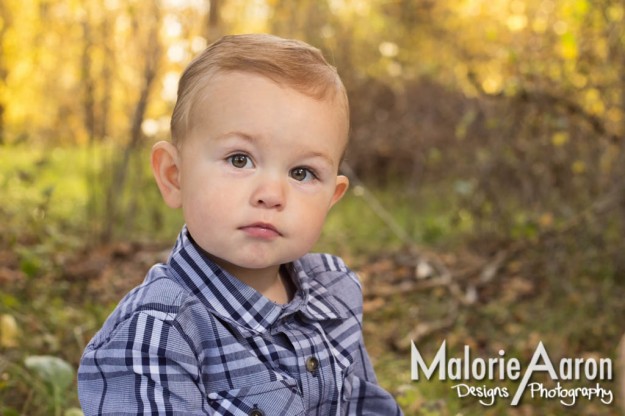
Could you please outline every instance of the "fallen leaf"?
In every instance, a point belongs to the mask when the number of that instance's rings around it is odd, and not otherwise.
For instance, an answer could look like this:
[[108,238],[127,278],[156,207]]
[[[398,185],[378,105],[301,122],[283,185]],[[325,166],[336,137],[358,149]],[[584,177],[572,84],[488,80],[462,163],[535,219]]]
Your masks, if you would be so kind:
[[0,346],[6,348],[18,347],[19,327],[15,319],[12,315],[6,314],[2,314],[0,317]]

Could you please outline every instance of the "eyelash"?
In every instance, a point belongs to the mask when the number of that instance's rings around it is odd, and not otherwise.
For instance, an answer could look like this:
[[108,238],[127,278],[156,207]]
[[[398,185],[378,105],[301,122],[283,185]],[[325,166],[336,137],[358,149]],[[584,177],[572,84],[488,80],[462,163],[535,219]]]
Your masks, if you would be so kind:
[[[302,166],[294,168],[289,171],[289,176],[299,182],[307,182],[312,181],[320,179],[314,170],[308,167]],[[250,168],[255,166],[250,156],[244,153],[238,153],[228,156],[226,159],[230,165],[238,169],[243,169]],[[310,175],[311,177],[307,180],[303,179],[301,180],[296,179],[293,175],[295,171],[300,169],[306,172],[306,176]],[[245,158],[246,162],[244,166],[237,166],[235,163],[235,158]],[[248,168],[248,164],[252,165]]]

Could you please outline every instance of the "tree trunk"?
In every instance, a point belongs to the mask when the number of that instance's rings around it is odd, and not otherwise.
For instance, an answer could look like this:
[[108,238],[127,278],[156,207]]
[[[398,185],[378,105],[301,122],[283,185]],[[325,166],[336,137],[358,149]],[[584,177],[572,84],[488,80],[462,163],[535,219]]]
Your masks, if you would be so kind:
[[206,38],[210,44],[211,43],[221,37],[223,33],[222,29],[221,12],[223,4],[225,0],[207,0],[209,3],[209,10],[207,18],[206,34]]
[[106,194],[106,208],[104,228],[101,237],[102,243],[112,240],[115,223],[125,217],[121,209],[121,202],[126,184],[131,157],[139,147],[142,137],[142,126],[149,101],[150,94],[155,80],[162,52],[162,48],[158,35],[160,20],[157,1],[153,1],[152,8],[153,18],[144,42],[145,48],[145,61],[143,67],[143,81],[140,93],[134,109],[130,124],[130,137],[119,160],[113,164],[112,179]]
[[[8,74],[7,60],[4,51],[4,37],[8,29],[12,24],[12,17],[8,8],[3,2],[0,2],[0,19],[2,23],[0,26],[0,86],[5,84]],[[6,103],[0,100],[0,146],[5,142],[5,121],[4,117],[6,109]]]

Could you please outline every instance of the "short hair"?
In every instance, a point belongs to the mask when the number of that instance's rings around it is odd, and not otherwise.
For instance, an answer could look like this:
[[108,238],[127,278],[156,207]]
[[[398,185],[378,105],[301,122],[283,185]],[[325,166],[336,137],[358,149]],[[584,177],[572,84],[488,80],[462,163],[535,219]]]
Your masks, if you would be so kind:
[[285,85],[319,100],[338,96],[343,102],[348,126],[349,126],[349,106],[346,91],[335,67],[327,62],[320,50],[304,42],[266,34],[226,35],[210,45],[187,66],[180,79],[177,94],[177,101],[174,108],[171,121],[171,131],[173,144],[179,145],[190,128],[192,106],[197,96],[215,74],[232,71],[239,71],[253,73],[263,76],[281,85]]

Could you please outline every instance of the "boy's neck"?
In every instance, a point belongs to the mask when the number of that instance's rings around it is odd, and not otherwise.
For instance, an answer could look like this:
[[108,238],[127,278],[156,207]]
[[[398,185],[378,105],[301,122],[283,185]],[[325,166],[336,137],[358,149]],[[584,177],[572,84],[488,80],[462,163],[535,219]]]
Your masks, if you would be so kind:
[[233,276],[245,284],[251,287],[273,302],[279,304],[286,304],[292,299],[294,292],[293,284],[289,275],[285,268],[278,265],[262,269],[252,269],[242,268],[209,255],[214,262]]

